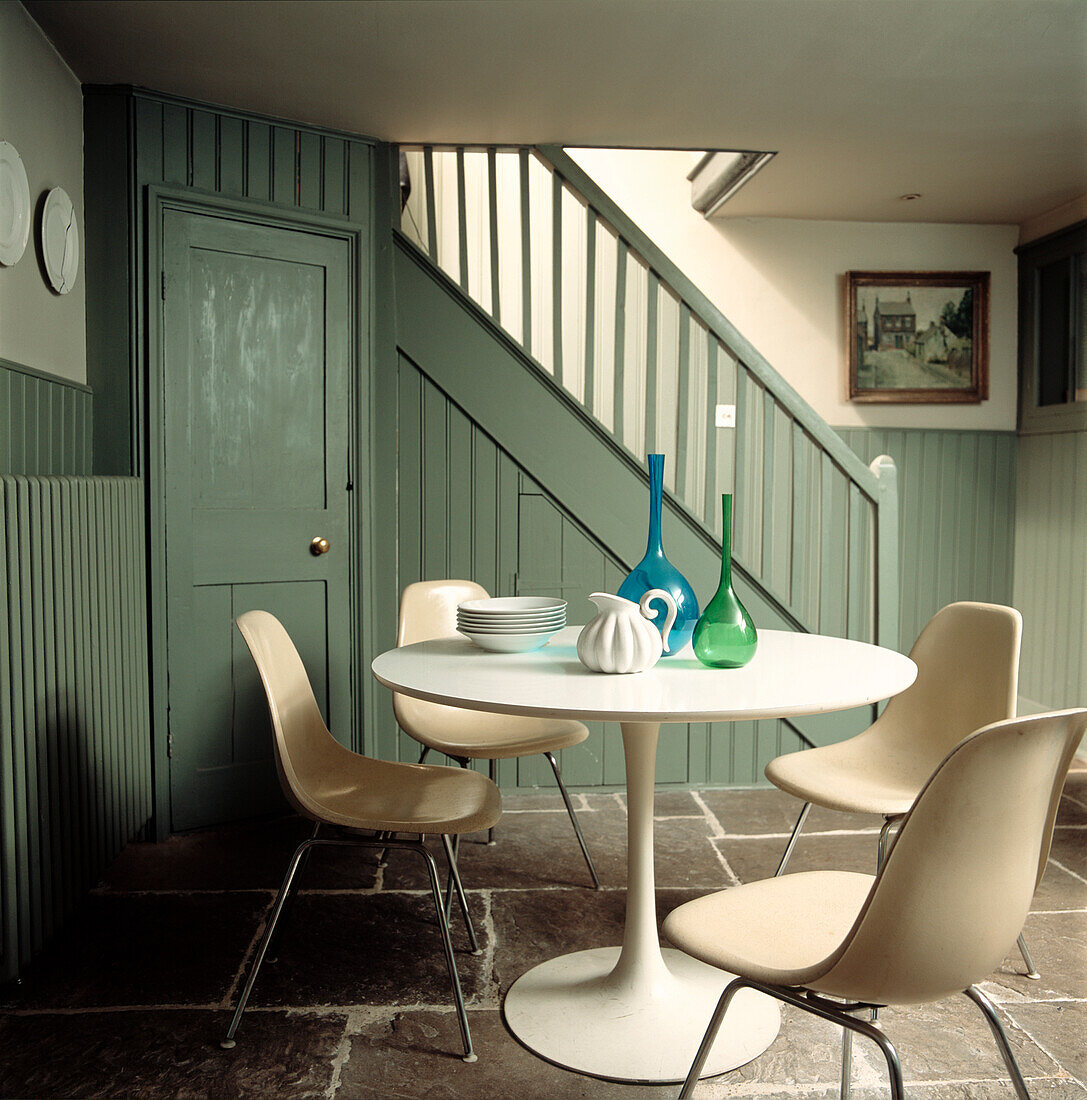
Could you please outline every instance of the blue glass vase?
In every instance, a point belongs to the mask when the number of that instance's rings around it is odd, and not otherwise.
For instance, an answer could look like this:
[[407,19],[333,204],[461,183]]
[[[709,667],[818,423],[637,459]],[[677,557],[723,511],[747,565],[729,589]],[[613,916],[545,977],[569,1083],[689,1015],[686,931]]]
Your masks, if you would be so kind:
[[[662,655],[666,657],[676,654],[690,641],[699,616],[699,607],[693,590],[683,575],[670,562],[663,552],[661,530],[664,454],[649,454],[648,461],[650,480],[650,500],[648,541],[644,557],[634,568],[619,588],[618,595],[635,603],[650,589],[659,588],[668,592],[675,600],[677,611],[675,622],[669,633],[668,644]],[[662,600],[656,600],[649,604],[658,614],[653,621],[660,629],[668,612]]]

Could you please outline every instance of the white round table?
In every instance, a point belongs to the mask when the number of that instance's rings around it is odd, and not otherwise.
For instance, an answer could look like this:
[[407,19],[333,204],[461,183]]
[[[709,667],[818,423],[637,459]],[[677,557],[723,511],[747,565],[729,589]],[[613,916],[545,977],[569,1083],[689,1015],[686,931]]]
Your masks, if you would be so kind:
[[[755,658],[741,670],[717,670],[703,667],[688,649],[637,675],[594,674],[579,663],[575,647],[580,627],[567,627],[540,650],[520,654],[488,653],[462,637],[418,643],[382,653],[371,666],[377,680],[394,691],[445,704],[492,712],[621,722],[624,745],[628,807],[627,902],[622,946],[577,952],[547,961],[518,978],[507,994],[503,1010],[509,1027],[528,1048],[560,1066],[609,1079],[634,1082],[683,1081],[728,975],[673,949],[661,950],[656,926],[653,851],[653,807],[656,746],[661,723],[746,720],[821,713],[874,703],[903,691],[916,678],[916,667],[908,657],[879,647],[832,637],[762,630]],[[752,991],[740,993],[706,1063],[703,1076],[719,1074],[753,1059],[771,1044],[781,1024],[777,1003]]]

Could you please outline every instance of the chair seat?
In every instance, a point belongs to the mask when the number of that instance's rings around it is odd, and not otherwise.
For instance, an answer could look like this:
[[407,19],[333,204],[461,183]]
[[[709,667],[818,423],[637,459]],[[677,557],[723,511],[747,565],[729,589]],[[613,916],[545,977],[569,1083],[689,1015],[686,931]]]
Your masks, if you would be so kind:
[[335,762],[335,766],[305,777],[307,797],[314,804],[303,807],[313,818],[352,828],[428,834],[456,835],[491,828],[501,817],[501,802],[498,790],[490,780],[476,772],[456,767],[397,763],[360,756],[344,749]]
[[785,875],[728,889],[685,903],[672,912],[664,921],[663,932],[670,942],[688,954],[708,964],[767,983],[786,986],[809,985],[828,970],[831,958],[846,939],[875,881],[872,875],[839,871],[818,871]]
[[776,786],[802,800],[830,809],[847,812],[872,813],[895,816],[907,813],[934,767],[934,762],[863,735],[836,744],[787,754],[773,759],[765,768],[766,777]]
[[428,748],[452,756],[473,759],[503,759],[556,751],[582,743],[588,736],[588,728],[579,721],[508,715],[462,709],[396,694],[394,698],[398,723],[408,734]]

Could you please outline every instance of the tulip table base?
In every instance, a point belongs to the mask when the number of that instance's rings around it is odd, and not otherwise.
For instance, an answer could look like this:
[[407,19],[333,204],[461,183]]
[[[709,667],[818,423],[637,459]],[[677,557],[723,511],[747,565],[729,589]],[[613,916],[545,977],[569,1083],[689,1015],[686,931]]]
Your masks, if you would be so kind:
[[[529,1049],[557,1065],[600,1077],[629,1082],[671,1082],[685,1079],[719,997],[731,976],[675,950],[662,952],[657,935],[653,843],[654,774],[659,722],[622,722],[628,798],[627,905],[622,947],[582,951],[549,960],[520,977],[508,991],[503,1009],[508,1027]],[[772,1043],[781,1025],[777,1003],[754,991],[742,991],[729,1011],[702,1075],[716,1075],[752,1060]]]
[[[508,991],[504,1005],[505,1020],[513,1033],[527,1048],[554,1064],[597,1077],[635,1083],[684,1081],[729,975],[671,948],[661,952],[661,971],[648,989],[635,986],[617,970],[621,948],[614,947],[576,952],[547,961],[524,974]],[[780,1016],[776,1002],[752,990],[741,990],[734,1000],[701,1075],[712,1076],[743,1065],[763,1052],[779,1034]]]
[[[627,802],[627,903],[621,946],[575,952],[541,964],[512,984],[504,1004],[506,1023],[526,1047],[560,1066],[608,1079],[646,1083],[684,1080],[728,976],[675,951],[661,949],[657,933],[653,828],[654,772],[660,723],[739,721],[823,713],[872,703],[900,692],[913,682],[917,669],[907,657],[875,646],[842,639],[771,630],[760,631],[758,652],[747,666],[734,670],[706,669],[686,650],[635,676],[590,673],[578,660],[575,646],[580,627],[567,627],[542,649],[526,653],[488,653],[461,639],[439,639],[407,645],[377,656],[372,666],[376,678],[392,690],[437,703],[499,713],[621,723],[626,764]],[[780,1021],[777,1003],[745,989],[730,1008],[704,1070],[707,1077],[756,1058],[775,1038]],[[578,909],[570,906],[567,931],[571,948],[579,943]]]

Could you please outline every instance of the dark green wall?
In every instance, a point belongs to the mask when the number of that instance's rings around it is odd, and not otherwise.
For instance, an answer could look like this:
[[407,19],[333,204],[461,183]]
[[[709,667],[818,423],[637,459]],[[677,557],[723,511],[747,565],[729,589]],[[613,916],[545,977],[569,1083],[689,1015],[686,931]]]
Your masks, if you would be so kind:
[[[127,88],[85,88],[84,134],[85,156],[88,383],[96,398],[95,472],[116,474],[141,473],[146,460],[146,292],[155,293],[145,269],[150,185],[171,185],[231,201],[248,200],[274,211],[306,211],[358,227],[371,240],[373,142],[190,103]],[[369,340],[368,329],[359,334],[363,343]]]
[[88,387],[48,375],[6,360],[0,360],[0,473],[27,475],[85,475],[92,471],[92,397]]
[[[160,194],[222,206],[230,211],[273,221],[324,225],[357,234],[359,263],[353,274],[357,408],[350,445],[361,484],[395,484],[395,467],[383,478],[381,463],[395,461],[387,445],[371,448],[370,432],[379,398],[372,392],[374,347],[382,328],[370,320],[391,312],[380,305],[392,291],[372,274],[382,249],[373,247],[375,218],[392,223],[373,187],[374,174],[388,175],[389,149],[362,138],[187,102],[154,93],[118,87],[84,89],[88,381],[95,394],[95,472],[144,476],[148,500],[151,674],[158,818],[166,821],[165,570],[158,352],[154,326],[160,292],[158,268],[147,270],[157,227],[151,224]],[[365,599],[373,586],[368,579],[374,563],[391,558],[370,518],[385,497],[363,492],[352,517],[357,552],[353,638],[355,673],[356,747],[364,747],[377,688],[367,670],[373,655],[374,614]],[[395,359],[388,372],[395,378]]]

